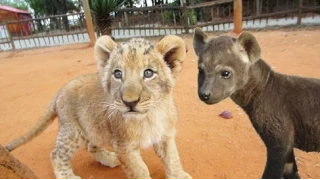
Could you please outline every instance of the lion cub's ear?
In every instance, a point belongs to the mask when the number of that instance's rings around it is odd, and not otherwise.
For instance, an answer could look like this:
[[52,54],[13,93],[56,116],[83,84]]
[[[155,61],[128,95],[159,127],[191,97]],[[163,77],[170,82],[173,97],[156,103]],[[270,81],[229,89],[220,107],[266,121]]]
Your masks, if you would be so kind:
[[251,34],[247,32],[243,32],[240,36],[237,41],[244,49],[248,55],[249,59],[252,64],[254,63],[261,58],[261,50],[259,45],[255,37]]
[[173,35],[169,35],[162,38],[156,45],[156,50],[162,54],[165,61],[171,69],[173,78],[176,78],[182,68],[182,64],[185,58],[186,54],[186,47],[185,43],[183,39],[177,36]]
[[207,34],[203,32],[200,28],[195,28],[195,31],[193,41],[193,45],[196,55],[199,56],[204,49],[206,42],[208,38]]
[[117,43],[113,41],[112,37],[104,35],[104,36],[99,37],[96,42],[94,49],[94,56],[97,64],[97,68],[98,70],[100,75],[102,75],[105,67],[106,63],[110,57],[110,55],[112,51],[117,45]]

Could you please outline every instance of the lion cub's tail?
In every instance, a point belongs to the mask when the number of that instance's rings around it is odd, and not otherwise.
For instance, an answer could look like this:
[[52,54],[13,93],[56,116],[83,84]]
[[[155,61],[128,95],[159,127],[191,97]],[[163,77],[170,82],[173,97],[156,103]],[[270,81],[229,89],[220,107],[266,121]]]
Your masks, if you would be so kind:
[[40,118],[35,127],[24,135],[19,138],[14,140],[11,142],[5,147],[9,152],[13,150],[31,140],[45,130],[53,121],[56,116],[56,102],[55,104],[56,98],[54,98],[45,112]]

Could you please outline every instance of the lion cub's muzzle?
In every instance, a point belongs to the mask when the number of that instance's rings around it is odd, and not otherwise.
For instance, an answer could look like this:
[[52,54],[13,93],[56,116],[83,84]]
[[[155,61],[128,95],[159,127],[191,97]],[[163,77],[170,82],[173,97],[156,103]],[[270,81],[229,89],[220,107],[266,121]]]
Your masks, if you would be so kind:
[[140,99],[139,97],[138,99],[134,100],[126,100],[122,99],[123,103],[127,108],[128,106],[129,111],[128,109],[128,112],[138,112],[136,109],[136,105],[139,103]]

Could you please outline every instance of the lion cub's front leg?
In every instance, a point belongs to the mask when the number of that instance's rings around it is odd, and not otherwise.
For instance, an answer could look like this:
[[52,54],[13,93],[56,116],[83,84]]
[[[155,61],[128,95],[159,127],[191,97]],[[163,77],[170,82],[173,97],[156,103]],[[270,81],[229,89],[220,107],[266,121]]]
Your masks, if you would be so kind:
[[151,179],[147,166],[143,160],[140,153],[140,148],[139,146],[127,145],[116,145],[118,146],[114,148],[119,159],[121,163],[121,165],[126,175],[129,179]]
[[120,164],[120,162],[117,156],[114,152],[109,151],[105,149],[94,145],[90,143],[87,146],[87,150],[93,155],[95,159],[103,165],[113,168],[119,166]]
[[154,145],[154,149],[165,165],[166,173],[166,178],[169,179],[191,179],[192,177],[187,173],[183,170],[180,160],[175,141],[173,137],[168,137],[168,138],[164,140],[158,144]]

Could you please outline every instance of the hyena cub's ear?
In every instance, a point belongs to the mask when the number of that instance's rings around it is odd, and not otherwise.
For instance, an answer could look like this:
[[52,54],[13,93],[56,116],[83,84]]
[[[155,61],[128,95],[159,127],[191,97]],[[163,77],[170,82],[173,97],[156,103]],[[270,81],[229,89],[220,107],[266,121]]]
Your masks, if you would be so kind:
[[208,38],[207,34],[202,31],[201,28],[196,28],[195,31],[193,41],[193,45],[196,55],[199,56],[203,50]]
[[165,61],[171,69],[172,75],[175,79],[176,78],[182,68],[182,64],[185,58],[186,54],[186,47],[185,43],[183,39],[177,36],[173,35],[169,35],[164,37],[156,44],[156,50],[162,54]]
[[251,34],[247,32],[243,32],[240,36],[237,41],[244,49],[248,55],[249,59],[252,64],[259,60],[261,57],[261,50],[259,45],[255,37]]
[[110,55],[112,51],[117,45],[117,43],[113,41],[112,37],[108,36],[104,35],[106,36],[102,36],[97,39],[94,49],[94,56],[97,64],[97,68],[100,76],[104,73],[104,68],[106,64],[110,57]]

